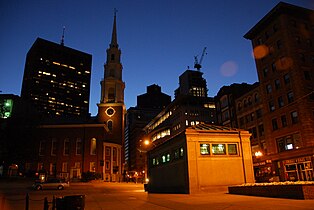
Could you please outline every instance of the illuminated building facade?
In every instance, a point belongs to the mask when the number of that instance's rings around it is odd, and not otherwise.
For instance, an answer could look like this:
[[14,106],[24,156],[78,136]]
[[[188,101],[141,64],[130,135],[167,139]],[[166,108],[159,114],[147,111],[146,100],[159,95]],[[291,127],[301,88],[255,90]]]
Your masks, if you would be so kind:
[[266,163],[271,163],[268,169],[270,175],[282,181],[287,180],[313,180],[314,122],[314,70],[313,21],[314,11],[312,10],[280,2],[253,27],[243,36],[247,39],[251,40],[254,52],[255,59],[260,86],[260,93],[263,109],[264,131],[266,147],[261,148],[260,166]]
[[148,175],[149,179],[148,188],[148,192],[156,193],[179,193],[194,194],[209,191],[212,186],[223,186],[247,183],[254,183],[254,178],[250,144],[250,133],[247,131],[209,124],[200,123],[200,124],[192,126],[186,128],[176,135],[171,136],[161,144],[156,144],[148,153]]
[[26,59],[23,81],[21,93],[21,98],[26,101],[34,105],[40,113],[46,117],[78,117],[85,118],[89,116],[89,107],[90,87],[91,73],[92,55],[64,46],[63,43],[58,44],[39,38],[38,37],[27,54]]
[[125,157],[126,165],[125,169],[128,171],[136,171],[140,175],[145,169],[145,160],[146,154],[143,154],[147,151],[141,149],[141,144],[145,140],[143,139],[144,133],[143,129],[147,124],[151,120],[167,106],[171,103],[171,96],[161,92],[161,87],[155,84],[154,84],[147,87],[147,93],[137,96],[137,103],[136,107],[130,107],[127,111],[126,119],[125,138]]

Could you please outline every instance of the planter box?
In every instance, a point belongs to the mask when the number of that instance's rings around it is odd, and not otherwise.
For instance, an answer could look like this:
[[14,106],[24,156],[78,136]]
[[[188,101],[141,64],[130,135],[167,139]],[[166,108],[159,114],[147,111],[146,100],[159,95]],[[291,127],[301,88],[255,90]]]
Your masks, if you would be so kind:
[[310,184],[306,184],[304,185],[277,185],[255,186],[232,186],[228,187],[228,190],[230,194],[248,195],[255,196],[272,197],[281,198],[302,199],[314,199],[314,185]]

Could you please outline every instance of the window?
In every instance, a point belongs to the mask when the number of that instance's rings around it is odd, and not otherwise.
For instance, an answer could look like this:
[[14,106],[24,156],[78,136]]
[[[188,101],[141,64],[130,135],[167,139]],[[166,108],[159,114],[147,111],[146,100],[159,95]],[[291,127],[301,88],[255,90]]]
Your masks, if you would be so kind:
[[242,104],[240,103],[238,103],[238,111],[241,111],[242,109]]
[[108,160],[106,160],[105,165],[105,169],[108,170],[110,169],[110,161]]
[[251,97],[248,97],[248,104],[249,106],[252,105],[252,101]]
[[67,172],[68,170],[68,162],[63,162],[62,165],[62,172]]
[[54,156],[56,155],[57,151],[57,140],[56,139],[52,139],[51,150],[51,155]]
[[268,74],[268,68],[264,68],[263,70],[263,74],[264,78],[266,78]]
[[258,127],[259,136],[264,136],[264,129],[263,124],[260,124]]
[[200,144],[200,154],[203,155],[210,155],[210,144]]
[[111,148],[110,147],[106,147],[106,151],[105,154],[106,156],[110,156],[111,154]]
[[267,94],[271,93],[272,91],[272,87],[269,83],[267,86],[266,84],[266,90]]
[[94,162],[90,162],[90,166],[89,171],[92,172],[96,172],[96,163]]
[[44,141],[40,141],[39,150],[39,154],[40,156],[44,156],[45,152],[45,147],[46,141],[42,140]]
[[43,170],[43,163],[39,162],[37,166],[37,171],[39,171]]
[[82,143],[81,139],[77,139],[76,142],[76,155],[81,155],[82,153]]
[[113,121],[112,120],[108,120],[107,122],[107,126],[110,132],[111,131],[113,130]]
[[166,161],[166,156],[164,155],[162,155],[162,163],[165,163]]
[[56,173],[56,163],[50,163],[49,171],[49,175],[55,175]]
[[290,83],[290,75],[289,74],[285,74],[284,77],[284,82],[286,85]]
[[170,162],[171,158],[170,153],[167,153],[166,157],[166,161],[169,162]]
[[243,104],[244,102],[244,106],[246,109],[247,105],[247,100],[245,98],[244,100]]
[[283,152],[289,150],[295,149],[295,145],[294,136],[295,136],[297,135],[290,136],[292,135],[290,135],[280,138],[277,139],[277,144],[278,150],[279,152]]
[[259,102],[259,95],[256,93],[254,96],[255,103]]
[[212,144],[212,153],[215,155],[226,155],[226,145],[224,144]]
[[111,54],[111,59],[112,61],[115,60],[115,55],[113,54]]
[[284,105],[283,97],[281,96],[279,97],[278,98],[278,105],[279,107],[283,107]]
[[287,94],[288,102],[289,103],[293,102],[294,100],[294,95],[292,91]]
[[253,127],[251,131],[252,131],[252,135],[253,139],[257,138],[257,132],[256,127]]
[[273,131],[278,130],[278,128],[277,119],[272,119],[272,127]]
[[258,109],[256,112],[256,115],[258,119],[262,117],[262,109]]
[[63,154],[65,155],[69,155],[69,148],[70,144],[69,139],[65,139],[64,142],[64,149]]
[[238,154],[237,149],[237,144],[228,144],[228,154],[231,155],[237,155]]
[[282,115],[281,117],[281,121],[282,127],[286,127],[287,125],[287,120],[285,115]]
[[270,112],[273,112],[275,110],[275,106],[273,101],[270,101],[269,104],[269,108]]
[[174,152],[174,159],[179,159],[179,149],[176,149]]
[[96,143],[97,143],[95,138],[92,138],[90,142],[90,154],[92,155],[96,155]]
[[279,90],[281,86],[280,81],[281,80],[277,79],[275,81],[275,89],[278,90]]
[[291,116],[292,124],[294,124],[298,123],[298,114],[295,110],[294,112],[291,112]]
[[180,149],[180,157],[183,157],[184,155],[184,150],[182,146]]

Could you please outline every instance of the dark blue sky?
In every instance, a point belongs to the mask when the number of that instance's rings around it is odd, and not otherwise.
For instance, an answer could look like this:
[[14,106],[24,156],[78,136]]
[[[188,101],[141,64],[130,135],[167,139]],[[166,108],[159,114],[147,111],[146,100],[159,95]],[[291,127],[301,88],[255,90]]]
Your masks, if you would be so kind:
[[[26,54],[37,37],[59,43],[61,38],[63,25],[66,27],[65,38],[65,45],[78,50],[92,54],[93,58],[92,69],[90,108],[92,115],[97,115],[97,104],[100,100],[100,81],[103,77],[103,67],[106,57],[106,50],[110,44],[113,19],[113,9],[118,8],[117,19],[118,42],[122,51],[123,79],[126,84],[125,95],[125,103],[127,108],[136,105],[136,96],[146,92],[146,85],[157,84],[161,86],[163,92],[173,97],[174,90],[178,87],[178,77],[186,70],[188,66],[193,67],[195,55],[200,55],[204,47],[207,47],[207,53],[202,62],[204,77],[207,81],[209,96],[214,96],[223,85],[246,82],[253,83],[258,80],[250,41],[243,38],[244,34],[280,1],[274,0],[117,0],[90,1],[80,0],[27,0],[0,0],[0,6],[0,89],[3,93],[20,95]],[[314,0],[286,0],[287,3],[314,9]]]

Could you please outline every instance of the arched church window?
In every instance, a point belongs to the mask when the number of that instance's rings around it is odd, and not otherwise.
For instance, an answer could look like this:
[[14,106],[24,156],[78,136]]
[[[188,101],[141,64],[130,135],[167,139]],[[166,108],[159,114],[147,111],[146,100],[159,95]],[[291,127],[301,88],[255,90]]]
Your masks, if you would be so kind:
[[113,54],[111,54],[111,60],[114,61],[115,59],[115,55]]
[[112,120],[108,120],[107,122],[107,126],[110,131],[114,130],[113,129],[113,121]]

